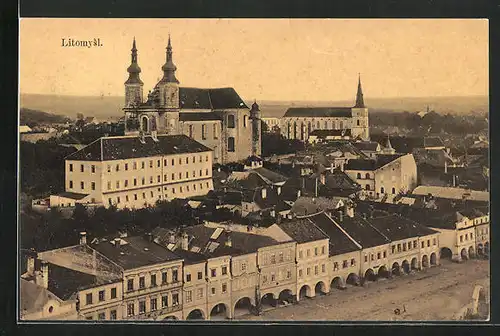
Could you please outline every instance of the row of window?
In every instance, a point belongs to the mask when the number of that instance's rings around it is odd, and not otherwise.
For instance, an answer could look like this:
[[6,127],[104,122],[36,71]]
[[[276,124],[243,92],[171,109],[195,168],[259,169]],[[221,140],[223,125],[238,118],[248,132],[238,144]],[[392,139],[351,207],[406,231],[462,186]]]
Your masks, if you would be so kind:
[[488,232],[488,228],[480,228],[482,229],[478,229],[478,233],[481,235],[487,235],[489,231]]
[[[235,116],[233,115],[228,115],[227,120],[227,127],[230,128],[235,128],[236,123],[235,120]],[[243,126],[246,127],[247,127],[248,121],[248,116],[246,115],[244,115],[243,122]]]
[[[120,171],[122,166],[125,171],[129,171],[129,163],[125,163],[123,164],[116,164],[114,169],[112,169],[112,165],[107,165],[107,172],[112,172],[112,170],[117,172]],[[192,155],[190,161],[190,157],[188,156],[184,158],[178,158],[178,164],[180,165],[184,163],[187,164],[191,163],[196,163],[196,156]],[[138,162],[134,161],[131,165],[131,170],[137,170],[138,168]],[[91,173],[96,173],[96,165],[90,165]],[[80,172],[85,172],[85,165],[80,163]],[[141,169],[145,169],[146,161],[142,161],[140,162]],[[156,163],[156,167],[161,167],[162,160],[158,159]],[[149,160],[149,167],[153,168],[154,164],[154,160]],[[69,166],[69,171],[73,173],[74,169],[72,162]],[[168,160],[164,158],[163,163],[163,167],[167,167]],[[199,154],[198,159],[199,163],[203,162],[203,156]],[[176,159],[171,159],[171,166],[175,166]],[[205,162],[209,162],[209,155],[205,155]]]
[[[181,171],[177,175],[179,180],[183,179],[183,178],[187,179],[191,177],[194,178],[196,177],[196,172],[197,171],[193,170],[191,175],[189,171],[187,171],[183,174]],[[129,180],[124,180],[123,187],[128,189],[129,185],[134,187],[138,186],[138,179],[134,178],[129,184]],[[161,183],[162,181],[161,175],[157,175],[156,182],[153,176],[149,176],[149,184],[157,183]],[[203,175],[203,170],[200,169],[198,177],[209,176],[209,170],[208,167],[205,171],[205,175]],[[111,181],[107,181],[107,190],[112,190],[113,185]],[[120,181],[116,181],[114,185],[115,185],[116,189],[120,189],[121,184]],[[146,178],[142,176],[141,181],[141,185],[146,185]],[[170,181],[176,181],[176,174],[172,173]],[[163,178],[163,182],[168,182],[168,174],[164,174]],[[72,183],[69,184],[72,185]],[[95,188],[95,183],[94,186]],[[83,182],[82,183],[83,186]]]
[[[185,185],[187,186],[181,186],[179,187],[179,191],[180,193],[184,193],[184,187],[187,193],[191,191],[190,185]],[[158,192],[157,199],[161,199],[162,198],[161,189],[162,188],[158,188]],[[119,195],[116,199],[116,204],[117,204],[121,203],[122,199]],[[142,199],[145,200],[147,199],[147,193],[143,191],[142,195]],[[125,203],[129,202],[131,200],[130,199],[129,195],[125,195]],[[168,197],[168,189],[169,188],[165,187],[164,188],[165,197]],[[176,194],[177,189],[174,187],[170,190],[172,194]],[[155,196],[154,191],[150,191],[150,198],[155,198]],[[138,200],[138,194],[133,194],[133,200],[136,201]],[[203,183],[199,183],[199,189],[203,191],[204,187]],[[192,190],[195,191],[197,190],[197,186],[198,185],[194,184],[192,186]],[[108,198],[108,202],[110,205],[114,203],[112,198]],[[209,181],[205,183],[206,188],[210,188],[210,186]]]
[[[227,283],[222,283],[221,286],[221,294],[226,294],[227,292]],[[216,287],[211,287],[211,295],[216,295],[217,291],[216,292]],[[185,301],[188,302],[190,301]]]
[[[149,301],[149,312],[152,312],[158,310],[158,302],[157,298],[151,298]],[[146,300],[140,300],[138,303],[138,314],[146,314]],[[127,303],[127,316],[132,316],[136,315],[135,303]],[[163,295],[161,298],[161,309],[169,307],[169,300],[168,295]],[[172,301],[171,306],[173,307],[179,305],[179,293],[172,293]]]
[[[104,302],[106,299],[106,291],[104,290],[102,290],[98,292],[98,302]],[[86,305],[90,305],[93,304],[93,293],[87,293],[86,295],[86,299],[85,303]],[[117,288],[115,287],[110,289],[110,299],[116,299],[117,297]]]
[[[392,254],[394,254],[398,252],[404,252],[408,250],[415,249],[419,246],[417,240],[413,240],[413,241],[405,243],[401,243],[393,245],[391,247]],[[431,246],[431,241],[429,238],[427,241],[423,240],[422,242],[421,240],[421,248],[429,247]],[[432,240],[432,244],[433,246],[437,245],[437,238],[433,238]]]
[[[134,279],[128,279],[127,282],[127,291],[129,292],[134,291],[135,287],[135,283]],[[142,277],[139,277],[138,289],[145,289],[146,287],[145,276],[140,276]],[[150,277],[150,287],[156,287],[157,285],[157,281],[156,274],[151,274]],[[176,283],[179,281],[178,276],[178,270],[172,270],[172,283]],[[168,283],[167,272],[162,272],[162,285],[166,284]]]
[[[349,267],[349,261],[347,260],[343,260],[342,265],[342,269],[344,269]],[[333,269],[335,271],[339,270],[339,264],[338,262],[334,262]],[[352,259],[351,257],[350,264],[351,267],[356,265],[356,261],[353,257]],[[365,260],[366,262],[366,257]]]
[[472,240],[473,238],[473,233],[471,232],[468,234],[466,234],[460,235],[460,242],[461,244],[464,240],[465,237],[465,241]]
[[[268,283],[268,279],[270,284],[271,284],[276,281],[276,275],[273,271],[272,273],[271,271],[269,279],[267,275],[263,275],[262,278],[263,284],[264,284]],[[291,270],[287,270],[286,275],[286,279],[291,279],[292,275]]]
[[[314,267],[314,273],[315,275],[319,275],[319,266],[317,265],[315,266]],[[326,266],[327,265],[323,264],[321,266],[321,273],[326,273]],[[309,276],[311,272],[311,268],[309,266],[306,270],[306,276]],[[299,278],[302,278],[303,276],[303,270],[301,269],[299,269],[299,275],[298,273]]]
[[[110,320],[116,320],[117,318],[117,310],[110,310],[109,319]],[[106,312],[99,312],[97,316],[97,319],[100,320],[106,320]],[[92,320],[94,319],[92,315],[88,315],[90,316],[86,316],[86,320]]]
[[381,252],[377,252],[376,256],[375,253],[365,254],[364,259],[365,262],[368,262],[369,256],[370,254],[370,260],[373,261],[374,261],[376,257],[376,259],[379,260],[382,258],[386,258],[387,256],[386,251]]
[[[323,246],[321,248],[321,255],[325,255],[326,253],[326,248],[327,247]],[[316,247],[314,249],[314,255],[317,256],[319,255],[319,249],[320,248]],[[299,253],[299,259],[302,259],[303,257],[303,250],[300,250]],[[309,257],[310,255],[310,249],[307,249],[306,252],[306,257]]]
[[[276,264],[276,254],[274,253],[270,255],[270,263],[272,264]],[[278,255],[278,262],[284,262],[284,254],[283,252],[279,252]],[[268,264],[269,259],[268,261],[269,256],[268,254],[264,254],[264,264]],[[291,259],[291,255],[290,251],[287,251],[286,260],[286,261],[290,261]]]
[[[202,140],[207,140],[208,128],[206,124],[202,124]],[[212,131],[213,139],[218,139],[218,132],[219,134],[218,128],[218,124],[213,124]],[[193,137],[194,129],[195,125],[189,125],[188,128],[188,136],[191,138],[195,138]]]
[[[303,121],[298,127],[297,122],[288,122],[287,128],[288,138],[293,138],[297,139],[300,131],[300,138],[304,140],[307,132],[308,135],[315,129],[314,122],[308,122],[306,131],[306,125]],[[346,122],[345,126],[341,120],[339,123],[324,121],[324,129],[341,129],[348,128],[350,123]],[[321,126],[320,121],[316,121],[316,129],[322,129]],[[356,126],[361,126],[360,120],[357,119]]]
[[[186,290],[184,294],[185,296],[185,302],[188,303],[192,302],[193,298],[193,291],[191,290],[187,291]],[[204,288],[198,288],[196,291],[196,299],[198,300],[203,299],[204,295]]]
[[[222,266],[221,269],[221,274],[223,275],[227,275],[228,273],[228,267],[226,266]],[[212,268],[210,271],[211,278],[212,277],[216,277],[217,275],[217,270],[216,268]]]
[[[85,188],[85,183],[86,182],[82,181],[80,183],[80,187],[83,191]],[[91,182],[91,190],[96,190],[96,186],[95,182]],[[74,187],[73,182],[71,179],[69,182],[69,189],[73,189]]]

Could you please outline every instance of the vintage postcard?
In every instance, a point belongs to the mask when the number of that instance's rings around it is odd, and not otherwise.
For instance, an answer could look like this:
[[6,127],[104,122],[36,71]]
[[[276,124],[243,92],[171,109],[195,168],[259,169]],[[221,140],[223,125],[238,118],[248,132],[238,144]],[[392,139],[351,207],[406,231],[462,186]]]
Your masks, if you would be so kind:
[[229,321],[368,321],[372,322],[490,320],[489,100],[488,21],[480,19],[94,19],[22,18],[20,22],[19,199],[19,242],[18,317],[20,321],[175,322],[192,320]]

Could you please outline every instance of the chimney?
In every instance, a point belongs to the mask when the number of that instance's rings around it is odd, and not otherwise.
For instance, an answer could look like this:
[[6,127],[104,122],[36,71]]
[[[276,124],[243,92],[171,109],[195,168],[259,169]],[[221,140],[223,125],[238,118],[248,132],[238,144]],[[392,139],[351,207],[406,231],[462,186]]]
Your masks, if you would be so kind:
[[301,190],[297,190],[297,198],[300,198],[301,196]]
[[121,240],[120,238],[116,238],[114,239],[115,243],[115,247],[118,248],[119,248],[121,244]]
[[228,232],[227,240],[226,238],[225,246],[230,247],[232,247],[232,241],[230,236]]
[[344,211],[340,210],[338,212],[339,217],[339,221],[342,222],[343,220],[343,212]]
[[80,232],[80,245],[85,245],[87,244],[86,233],[87,232]]
[[183,233],[182,235],[181,242],[181,249],[184,250],[188,250],[189,248],[189,237],[187,233]]
[[349,205],[346,205],[346,215],[350,217],[351,218],[355,217],[354,216],[354,207]]
[[152,242],[153,242],[153,235],[150,233],[146,233],[146,237],[147,241]]
[[322,184],[325,184],[326,182],[326,176],[325,174],[321,174],[320,176],[320,180]]
[[281,186],[278,186],[277,189],[277,194],[280,195],[281,193]]
[[37,284],[45,288],[48,288],[48,262],[46,261],[42,261],[41,264],[41,281],[38,283]]
[[451,186],[455,187],[456,185],[456,178],[454,174],[453,175],[453,185]]
[[263,199],[265,199],[267,196],[267,190],[268,189],[265,188],[261,189],[261,194]]
[[444,169],[444,173],[447,174],[448,172],[448,168],[446,158],[445,160]]
[[169,243],[174,244],[175,244],[176,240],[176,236],[174,231],[170,231],[169,234],[169,238],[168,236],[169,240],[168,238]]

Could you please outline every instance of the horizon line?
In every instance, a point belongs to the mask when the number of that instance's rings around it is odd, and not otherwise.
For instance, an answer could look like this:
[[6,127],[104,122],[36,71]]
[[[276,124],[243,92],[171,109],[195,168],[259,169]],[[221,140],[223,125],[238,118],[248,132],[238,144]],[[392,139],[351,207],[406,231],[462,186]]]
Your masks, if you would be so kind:
[[[454,95],[420,96],[390,96],[382,97],[378,96],[370,97],[366,100],[377,99],[398,99],[421,98],[465,98],[490,97],[489,93],[487,94],[465,95]],[[19,92],[19,95],[30,95],[47,96],[72,97],[81,97],[104,98],[124,98],[126,95],[87,95],[65,94],[41,93],[27,93]],[[307,100],[279,99],[267,99],[257,99],[258,101],[279,102],[330,102],[353,101],[356,99],[346,99],[317,100],[311,99],[312,100]],[[248,99],[246,98],[242,98],[243,101],[254,101],[255,98]]]

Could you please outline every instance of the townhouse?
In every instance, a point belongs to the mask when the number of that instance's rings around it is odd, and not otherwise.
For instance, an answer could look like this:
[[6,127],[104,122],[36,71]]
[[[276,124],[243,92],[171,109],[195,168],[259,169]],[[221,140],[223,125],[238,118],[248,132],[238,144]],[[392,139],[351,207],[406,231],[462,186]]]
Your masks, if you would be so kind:
[[182,306],[183,262],[182,258],[153,242],[152,235],[146,236],[124,237],[102,240],[97,240],[90,246],[123,269],[123,296],[122,315],[130,320],[149,320],[182,319]]
[[281,241],[288,241],[292,240],[296,242],[296,248],[294,256],[295,260],[296,285],[297,301],[304,297],[313,297],[317,294],[322,293],[326,293],[330,291],[330,277],[328,269],[328,258],[329,254],[328,247],[328,236],[314,224],[308,217],[300,218],[274,225],[269,228],[269,234],[272,234]]
[[417,166],[414,158],[412,154],[378,154],[376,158],[371,160],[355,159],[350,160],[344,167],[346,173],[357,183],[361,186],[364,192],[363,195],[369,198],[376,199],[382,199],[386,197],[392,199],[398,194],[411,191],[417,186]]

